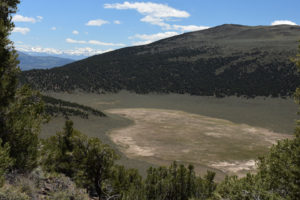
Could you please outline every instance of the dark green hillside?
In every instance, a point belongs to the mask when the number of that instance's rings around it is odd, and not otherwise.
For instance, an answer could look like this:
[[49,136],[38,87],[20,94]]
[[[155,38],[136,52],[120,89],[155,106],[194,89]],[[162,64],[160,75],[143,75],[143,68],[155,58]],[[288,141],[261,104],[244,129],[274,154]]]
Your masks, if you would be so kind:
[[93,115],[101,117],[105,117],[106,115],[102,112],[98,110],[94,109],[90,107],[75,103],[62,100],[58,99],[48,96],[42,96],[42,99],[45,103],[45,112],[51,116],[63,115],[64,117],[68,119],[70,115],[71,116],[79,116],[79,117],[87,119],[89,116],[89,114],[93,114]]
[[188,33],[162,40],[148,45],[124,48],[104,54],[95,56],[60,67],[48,70],[34,70],[23,72],[21,78],[22,83],[30,83],[33,87],[41,90],[70,91],[77,89],[90,92],[114,92],[124,89],[140,93],[158,92],[163,93],[188,93],[194,95],[215,95],[220,97],[227,95],[244,95],[249,97],[258,96],[290,96],[300,83],[300,79],[295,66],[289,59],[289,55],[296,55],[297,42],[300,38],[300,26],[258,26],[254,27],[237,25],[223,25],[210,29]]

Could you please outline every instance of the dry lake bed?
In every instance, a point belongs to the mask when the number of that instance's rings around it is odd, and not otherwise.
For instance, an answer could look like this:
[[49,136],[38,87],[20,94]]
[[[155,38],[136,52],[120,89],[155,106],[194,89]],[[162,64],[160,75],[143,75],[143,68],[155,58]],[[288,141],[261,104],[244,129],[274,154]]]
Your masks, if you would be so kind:
[[[297,108],[292,99],[267,98],[261,97],[253,99],[230,97],[220,99],[213,97],[201,97],[175,94],[163,95],[155,94],[141,95],[123,91],[119,93],[102,95],[81,93],[70,94],[62,93],[48,93],[50,96],[86,105],[100,110],[108,114],[108,119],[92,117],[88,120],[74,118],[76,128],[90,136],[98,137],[115,148],[122,156],[121,163],[128,167],[135,167],[144,171],[149,166],[168,165],[175,160],[184,164],[190,163],[194,165],[197,172],[201,174],[209,170],[217,171],[220,178],[227,174],[243,175],[248,172],[254,171],[257,157],[267,152],[270,146],[278,140],[292,137],[292,131],[295,123]],[[50,132],[43,132],[44,136],[51,135],[62,128],[63,120],[55,119],[43,130],[50,130]]]
[[162,165],[167,162],[169,163],[175,160],[184,163],[193,163],[199,169],[204,165],[209,167],[218,169],[226,173],[233,174],[242,175],[255,169],[255,163],[254,159],[258,156],[266,152],[268,148],[278,140],[287,138],[287,135],[279,134],[264,128],[255,127],[244,124],[237,124],[227,120],[208,117],[196,114],[173,110],[135,108],[133,109],[118,109],[106,110],[106,112],[119,115],[133,120],[134,124],[124,128],[114,129],[108,133],[111,139],[121,150],[124,154],[130,158],[151,161],[158,165]]

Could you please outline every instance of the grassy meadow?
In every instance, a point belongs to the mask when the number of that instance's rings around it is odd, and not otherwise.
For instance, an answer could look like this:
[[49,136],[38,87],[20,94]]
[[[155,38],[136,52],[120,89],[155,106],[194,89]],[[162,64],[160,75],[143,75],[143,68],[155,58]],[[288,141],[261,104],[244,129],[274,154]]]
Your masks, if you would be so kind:
[[[192,162],[195,166],[198,173],[204,173],[207,169],[217,171],[217,179],[221,180],[225,173],[242,175],[246,172],[254,170],[255,158],[263,153],[278,139],[290,137],[295,123],[297,107],[291,99],[268,98],[260,97],[252,99],[233,97],[220,98],[172,94],[152,94],[142,95],[123,91],[115,94],[59,93],[47,93],[49,96],[89,106],[105,112],[109,116],[105,118],[90,116],[88,120],[77,117],[73,117],[75,128],[90,136],[99,137],[102,141],[111,145],[122,155],[120,161],[124,166],[139,168],[142,173],[151,165],[168,165],[173,159],[185,164]],[[48,124],[44,125],[42,132],[42,137],[47,137],[62,129],[64,122],[64,118],[55,118]]]

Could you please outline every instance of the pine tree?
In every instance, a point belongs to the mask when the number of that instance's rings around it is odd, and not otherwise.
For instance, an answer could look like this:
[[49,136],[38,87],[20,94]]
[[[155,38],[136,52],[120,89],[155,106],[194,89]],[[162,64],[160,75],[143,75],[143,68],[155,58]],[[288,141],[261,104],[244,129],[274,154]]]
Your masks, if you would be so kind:
[[11,42],[8,37],[14,26],[11,20],[11,14],[15,13],[17,8],[18,0],[1,0],[0,3],[0,139],[0,184],[2,186],[4,178],[3,177],[8,168],[12,166],[12,160],[9,155],[10,151],[10,147],[8,144],[4,144],[2,137],[6,134],[5,127],[5,122],[7,118],[7,109],[11,100],[12,100],[15,94],[16,89],[17,77],[18,68],[17,67],[16,53],[13,48]]
[[4,175],[7,171],[8,168],[13,165],[13,162],[14,160],[10,158],[9,154],[10,148],[8,144],[7,144],[2,147],[2,141],[0,138],[0,187],[2,187],[4,180]]
[[15,159],[15,163],[13,168],[23,172],[31,170],[37,166],[38,150],[39,140],[40,126],[44,119],[44,106],[40,96],[38,92],[32,90],[27,86],[23,86],[16,91],[14,102],[10,106],[7,112],[6,117],[6,134],[2,136],[3,141],[9,144],[11,149],[10,152],[10,156]]
[[0,137],[2,141],[2,146],[7,145],[11,146],[9,156],[15,160],[13,168],[22,171],[29,171],[37,166],[38,148],[38,135],[40,131],[40,123],[44,120],[43,109],[43,105],[39,93],[32,91],[29,87],[25,86],[17,89],[18,80],[17,79],[19,72],[17,54],[13,46],[13,44],[8,38],[14,27],[12,20],[12,16],[17,10],[17,5],[20,0],[0,0],[0,79]]
[[17,66],[18,62],[17,59],[17,55],[11,42],[8,37],[13,29],[15,24],[13,24],[11,15],[15,13],[17,9],[17,5],[19,2],[19,0],[1,0],[0,3],[0,62],[0,123],[0,127],[4,127],[3,124],[6,109],[9,104],[14,97],[16,91],[17,83],[17,75],[19,70]]
[[11,15],[16,12],[17,6],[19,2],[18,0],[1,0],[0,3],[0,63],[0,135],[1,139],[4,135],[8,134],[6,128],[6,123],[8,107],[13,99],[16,92],[18,68],[17,65],[18,64],[16,52],[13,47],[11,42],[8,37],[12,30],[14,26],[11,20],[12,20]]
[[[113,183],[111,173],[113,170],[114,162],[118,157],[114,150],[107,145],[102,143],[98,138],[90,138],[73,128],[73,121],[66,121],[64,131],[56,133],[56,135],[44,140],[43,143],[41,152],[42,156],[42,164],[45,170],[53,172],[63,173],[73,179],[78,186],[86,188],[91,193],[95,193],[100,197],[107,197],[115,193],[109,189],[113,187]],[[133,177],[136,176],[137,171],[131,173]],[[128,175],[128,172],[124,173]]]
[[42,156],[41,161],[43,166],[47,171],[54,172],[62,173],[70,177],[73,177],[78,166],[74,163],[75,159],[73,155],[73,148],[76,142],[77,148],[83,148],[79,146],[82,142],[86,140],[86,137],[82,133],[78,131],[73,129],[73,121],[66,121],[65,124],[64,131],[55,133],[56,135],[42,141],[42,147],[41,154]]

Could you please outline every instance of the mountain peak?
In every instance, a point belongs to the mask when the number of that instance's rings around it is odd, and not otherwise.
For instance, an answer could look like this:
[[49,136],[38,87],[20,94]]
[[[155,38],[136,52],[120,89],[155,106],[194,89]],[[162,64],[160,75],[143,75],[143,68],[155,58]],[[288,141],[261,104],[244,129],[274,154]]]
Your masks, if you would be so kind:
[[73,60],[64,58],[53,56],[37,56],[29,55],[23,52],[18,51],[18,59],[20,62],[20,66],[21,70],[40,69],[45,69],[60,66],[73,62],[75,61]]

